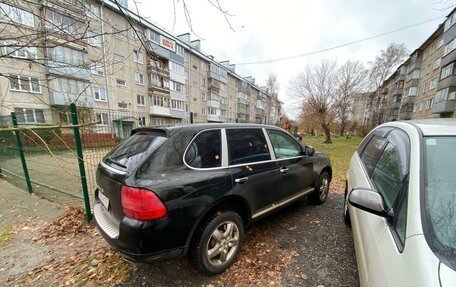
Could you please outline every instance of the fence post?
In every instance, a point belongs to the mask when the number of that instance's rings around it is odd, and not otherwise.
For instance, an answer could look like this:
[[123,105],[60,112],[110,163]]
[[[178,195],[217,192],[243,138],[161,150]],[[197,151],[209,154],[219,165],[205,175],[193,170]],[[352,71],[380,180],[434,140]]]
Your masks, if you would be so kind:
[[190,112],[190,123],[193,124],[194,122],[194,116],[193,112]]
[[[20,131],[16,130],[17,131],[14,131],[16,139],[16,143],[19,151],[21,162],[23,168],[24,176],[27,186],[29,193],[33,192],[32,186],[29,175],[27,165],[25,158],[25,154],[24,153],[23,148],[20,137]],[[17,122],[16,113],[15,112],[11,112],[12,122],[14,127],[18,126]]]
[[[78,126],[73,128],[74,133],[76,148],[78,158],[78,162],[80,175],[85,207],[86,213],[86,217],[89,222],[92,220],[92,216],[89,197],[85,170],[83,157],[83,153],[80,132]],[[72,120],[72,125],[79,125],[76,106],[74,103],[70,104],[70,109]]]

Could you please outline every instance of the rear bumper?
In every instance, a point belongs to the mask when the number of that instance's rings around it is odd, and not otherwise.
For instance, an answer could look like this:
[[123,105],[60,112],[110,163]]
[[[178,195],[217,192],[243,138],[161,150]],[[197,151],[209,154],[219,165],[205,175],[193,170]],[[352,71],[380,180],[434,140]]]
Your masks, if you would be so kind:
[[143,263],[148,263],[159,260],[182,256],[184,253],[185,240],[179,240],[179,236],[172,236],[173,232],[171,228],[163,229],[165,227],[169,227],[166,219],[156,222],[143,222],[125,217],[121,222],[117,224],[111,219],[108,211],[103,207],[101,203],[94,204],[94,218],[100,233],[109,244],[115,249],[128,261]]

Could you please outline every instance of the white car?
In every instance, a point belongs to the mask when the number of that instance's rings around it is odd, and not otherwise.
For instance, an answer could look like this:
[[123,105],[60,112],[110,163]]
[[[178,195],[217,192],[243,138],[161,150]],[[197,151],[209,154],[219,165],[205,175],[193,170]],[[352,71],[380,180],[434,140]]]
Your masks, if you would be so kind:
[[344,209],[344,219],[352,228],[361,286],[445,286],[456,286],[456,119],[430,119],[424,120],[386,123],[374,129],[362,142],[352,157],[347,175]]

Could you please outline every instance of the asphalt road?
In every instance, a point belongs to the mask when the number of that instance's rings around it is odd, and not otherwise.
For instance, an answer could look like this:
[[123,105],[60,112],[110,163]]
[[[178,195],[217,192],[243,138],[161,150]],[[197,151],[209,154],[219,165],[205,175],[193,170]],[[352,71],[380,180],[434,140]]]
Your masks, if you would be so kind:
[[289,206],[257,223],[247,232],[243,248],[238,259],[240,263],[235,265],[223,274],[211,277],[199,274],[184,258],[166,262],[159,262],[149,265],[138,265],[136,271],[120,286],[230,286],[234,285],[247,286],[257,285],[308,286],[358,286],[359,284],[351,230],[343,224],[342,211],[343,194],[332,192],[324,204],[316,206],[304,201]]

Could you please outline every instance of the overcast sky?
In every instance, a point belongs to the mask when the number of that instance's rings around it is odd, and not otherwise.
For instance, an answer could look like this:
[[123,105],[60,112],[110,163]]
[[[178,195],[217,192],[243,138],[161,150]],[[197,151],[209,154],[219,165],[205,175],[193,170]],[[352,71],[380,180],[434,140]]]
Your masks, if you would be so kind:
[[[261,1],[235,0],[220,0],[221,5],[233,15],[229,20],[235,31],[232,31],[223,16],[206,0],[187,0],[193,29],[197,36],[192,35],[193,40],[200,36],[203,52],[212,55],[219,61],[228,60],[234,64],[271,59],[302,54],[331,47],[372,36],[439,17],[441,18],[419,26],[356,44],[314,55],[295,59],[265,64],[245,65],[236,65],[236,71],[243,76],[254,76],[258,85],[264,85],[269,74],[274,72],[279,78],[279,97],[285,104],[285,110],[289,116],[294,117],[296,103],[287,96],[288,82],[308,65],[317,63],[322,59],[337,59],[340,63],[349,60],[360,60],[366,63],[373,60],[377,54],[391,42],[404,43],[412,51],[427,39],[451,10],[446,9],[451,0],[410,0],[406,1],[390,0],[377,1],[355,0],[318,0],[314,1],[300,0]],[[181,1],[176,0],[176,22],[174,23],[173,0],[143,0],[137,3],[142,16],[176,34],[182,34],[190,31],[184,15]],[[136,11],[134,4],[130,3],[130,9]]]

